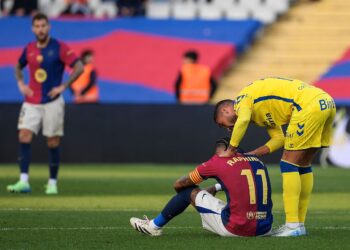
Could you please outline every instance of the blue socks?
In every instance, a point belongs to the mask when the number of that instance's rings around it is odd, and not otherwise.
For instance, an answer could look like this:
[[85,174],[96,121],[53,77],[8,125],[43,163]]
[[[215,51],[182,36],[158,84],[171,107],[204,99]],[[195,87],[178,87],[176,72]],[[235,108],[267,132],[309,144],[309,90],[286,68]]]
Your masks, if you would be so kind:
[[57,179],[58,172],[59,168],[60,158],[60,148],[58,147],[54,147],[56,148],[49,148],[49,163],[50,179]]
[[31,160],[31,144],[29,143],[20,143],[20,149],[18,163],[19,161],[20,172],[23,173],[28,173],[29,171],[29,167]]
[[198,187],[194,186],[185,189],[175,195],[167,204],[162,211],[153,221],[153,222],[158,228],[162,227],[166,224],[173,218],[180,214],[181,213],[190,205],[191,201],[191,193],[194,189]]

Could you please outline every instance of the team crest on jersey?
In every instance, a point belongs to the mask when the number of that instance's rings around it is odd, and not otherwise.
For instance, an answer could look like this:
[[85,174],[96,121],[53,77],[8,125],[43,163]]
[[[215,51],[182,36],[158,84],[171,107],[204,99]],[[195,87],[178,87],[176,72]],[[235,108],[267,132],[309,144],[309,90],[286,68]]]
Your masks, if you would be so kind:
[[41,68],[40,68],[36,70],[34,76],[36,81],[40,83],[44,83],[42,82],[46,81],[47,77],[47,74],[45,70]]
[[37,55],[36,59],[38,63],[41,63],[43,60],[44,59],[42,55]]

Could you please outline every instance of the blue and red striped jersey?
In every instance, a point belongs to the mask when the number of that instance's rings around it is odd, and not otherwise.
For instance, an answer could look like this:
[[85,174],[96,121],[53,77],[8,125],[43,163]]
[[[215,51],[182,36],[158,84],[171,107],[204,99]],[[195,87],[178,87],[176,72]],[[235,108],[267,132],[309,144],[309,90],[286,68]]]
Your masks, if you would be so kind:
[[216,155],[206,162],[197,167],[194,171],[190,173],[190,178],[196,183],[200,183],[203,179],[214,178],[222,185],[223,190],[226,194],[227,204],[221,214],[223,223],[228,231],[236,235],[245,236],[255,236],[262,235],[270,231],[273,222],[271,192],[271,186],[267,169],[263,163],[255,156],[248,156],[240,154],[236,154],[232,157],[220,157]]
[[35,104],[41,104],[49,102],[53,100],[47,95],[53,88],[59,86],[62,82],[65,65],[72,67],[78,59],[71,49],[64,43],[53,38],[51,38],[45,48],[37,48],[37,41],[30,42],[24,49],[19,59],[19,63],[22,67],[29,66],[29,75],[30,73],[29,87],[33,90],[34,94],[32,97],[26,97],[24,101]]

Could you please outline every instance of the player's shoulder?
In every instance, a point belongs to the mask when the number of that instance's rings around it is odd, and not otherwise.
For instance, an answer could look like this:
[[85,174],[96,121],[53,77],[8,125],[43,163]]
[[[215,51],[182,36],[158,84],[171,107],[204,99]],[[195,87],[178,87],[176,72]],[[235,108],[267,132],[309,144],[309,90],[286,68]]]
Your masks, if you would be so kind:
[[36,41],[31,41],[27,43],[24,47],[24,49],[32,49],[36,48]]
[[65,47],[68,45],[63,41],[59,39],[57,39],[53,37],[51,37],[50,40],[50,44],[51,46],[60,47],[64,46]]
[[213,167],[217,166],[217,164],[223,161],[224,157],[220,157],[216,154],[215,154],[207,161],[202,163],[201,166],[206,167]]
[[[237,152],[232,156],[232,160],[231,164],[234,163],[240,164],[244,162],[251,162],[249,163],[256,162],[262,164],[263,164],[261,160],[255,155],[251,155],[246,153]],[[243,164],[242,166],[244,166]]]
[[51,37],[50,40],[50,44],[58,46],[66,45],[65,44],[62,40],[57,39],[53,37]]

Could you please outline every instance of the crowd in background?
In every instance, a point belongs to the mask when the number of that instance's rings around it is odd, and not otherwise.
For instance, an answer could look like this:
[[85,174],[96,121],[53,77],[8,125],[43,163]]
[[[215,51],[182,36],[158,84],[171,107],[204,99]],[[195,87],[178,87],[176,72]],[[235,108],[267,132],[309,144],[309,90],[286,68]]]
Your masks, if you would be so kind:
[[145,10],[146,0],[0,0],[0,16],[7,16],[11,15],[16,16],[24,16],[33,15],[38,12],[42,12],[52,17],[61,16],[88,17],[95,16],[96,18],[95,12],[99,12],[97,17],[130,16],[141,16],[145,14]]

